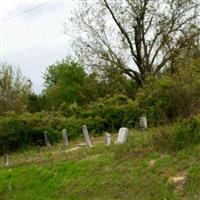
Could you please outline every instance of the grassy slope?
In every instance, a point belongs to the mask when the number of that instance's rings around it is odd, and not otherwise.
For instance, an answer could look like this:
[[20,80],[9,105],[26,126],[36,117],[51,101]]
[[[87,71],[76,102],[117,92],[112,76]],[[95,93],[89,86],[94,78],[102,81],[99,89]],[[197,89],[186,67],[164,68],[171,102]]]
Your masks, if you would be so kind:
[[[34,150],[26,153],[18,153],[13,155],[11,159],[14,160],[13,166],[7,169],[0,168],[0,200],[65,200],[110,200],[114,199],[127,200],[160,200],[175,199],[200,200],[200,146],[196,146],[171,154],[162,154],[156,151],[150,146],[145,144],[148,139],[146,136],[151,134],[155,130],[148,130],[149,133],[141,134],[135,133],[133,137],[129,137],[129,142],[125,145],[120,146],[114,145],[107,147],[101,144],[97,144],[93,149],[86,149],[82,148],[76,151],[68,153],[61,151],[58,146],[50,153],[42,149],[39,157]],[[182,174],[187,178],[183,182],[172,183],[170,177],[175,177]],[[103,137],[97,140],[103,140]]]

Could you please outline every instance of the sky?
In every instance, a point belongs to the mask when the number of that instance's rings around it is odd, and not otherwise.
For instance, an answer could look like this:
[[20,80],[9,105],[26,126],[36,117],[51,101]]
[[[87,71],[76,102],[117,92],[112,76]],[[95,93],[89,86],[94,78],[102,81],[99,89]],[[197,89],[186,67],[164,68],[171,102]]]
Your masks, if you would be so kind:
[[43,77],[46,67],[67,56],[72,52],[71,45],[72,39],[67,35],[63,33],[63,23],[72,15],[72,11],[76,6],[79,0],[14,0],[0,0],[0,61],[8,63],[19,67],[24,75],[32,81],[33,85],[33,91],[38,94],[41,93],[43,86]]

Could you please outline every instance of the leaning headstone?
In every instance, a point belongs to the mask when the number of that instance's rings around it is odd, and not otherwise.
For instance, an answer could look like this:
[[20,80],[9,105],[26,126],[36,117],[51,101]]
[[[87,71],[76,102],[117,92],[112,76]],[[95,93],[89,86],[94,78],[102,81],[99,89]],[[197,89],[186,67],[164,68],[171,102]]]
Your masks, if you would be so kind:
[[126,142],[129,130],[126,128],[120,128],[119,131],[117,141],[118,144],[124,144]]
[[4,157],[4,167],[8,167],[9,165],[9,158],[8,154],[5,154]]
[[51,148],[51,144],[46,130],[44,133],[45,144],[46,143],[48,149],[50,150]]
[[87,127],[88,126],[84,125],[82,127],[83,135],[84,133],[85,142],[88,147],[92,147],[89,136]]
[[68,142],[67,132],[66,129],[63,129],[62,131],[63,139],[65,147],[68,147],[69,143]]
[[110,146],[111,142],[111,134],[107,132],[106,133],[106,146]]
[[143,116],[140,118],[140,128],[143,130],[148,128],[147,121],[147,117]]

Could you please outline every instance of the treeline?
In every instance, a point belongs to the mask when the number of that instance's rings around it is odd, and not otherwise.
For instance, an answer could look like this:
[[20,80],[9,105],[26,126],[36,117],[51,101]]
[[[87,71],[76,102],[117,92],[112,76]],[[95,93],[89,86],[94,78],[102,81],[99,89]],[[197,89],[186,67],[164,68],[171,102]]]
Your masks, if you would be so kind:
[[[45,76],[45,88],[40,96],[32,93],[30,88],[26,87],[29,90],[25,90],[22,86],[15,88],[15,77],[10,77],[9,87],[3,86],[11,89],[12,93],[7,90],[7,98],[11,98],[13,102],[10,107],[10,101],[4,101],[4,106],[7,102],[6,106],[1,108],[0,127],[0,138],[1,144],[0,151],[12,151],[34,145],[44,145],[44,131],[47,130],[51,141],[55,142],[61,139],[61,129],[66,128],[70,138],[78,137],[82,134],[81,126],[86,123],[91,134],[101,134],[106,131],[112,132],[116,131],[123,126],[130,128],[138,128],[139,122],[139,118],[143,115],[147,116],[149,125],[152,126],[166,125],[181,119],[189,119],[199,113],[200,105],[200,94],[199,90],[200,86],[200,58],[193,55],[183,60],[179,60],[177,70],[172,74],[167,70],[155,77],[150,76],[142,88],[138,86],[128,78],[116,72],[105,74],[103,79],[94,74],[87,74],[79,64],[69,59],[64,60],[48,67]],[[7,77],[7,70],[5,65],[0,73]],[[5,100],[5,96],[1,96],[2,101]],[[9,65],[7,69],[12,69]],[[22,99],[20,102],[17,98]]]
[[[100,77],[96,73],[87,74],[81,65],[69,58],[48,67],[44,76],[45,84],[45,88],[40,95],[34,94],[31,90],[31,85],[30,83],[25,91],[23,85],[30,82],[28,80],[21,83],[20,87],[16,89],[14,72],[7,75],[7,69],[14,71],[17,70],[5,64],[1,66],[1,74],[2,80],[9,77],[9,83],[5,82],[2,86],[8,89],[6,98],[3,92],[1,98],[6,106],[2,107],[0,121],[0,152],[8,151],[12,151],[34,145],[44,145],[44,132],[46,129],[52,142],[58,141],[61,137],[61,129],[66,128],[71,139],[81,135],[81,125],[87,124],[92,134],[100,134],[107,130],[111,131],[115,131],[122,125],[130,127],[134,126],[136,117],[132,112],[135,106],[133,99],[137,90],[135,83],[128,79],[117,71],[113,72],[109,71]],[[18,77],[19,82],[25,79],[22,75]],[[12,99],[12,104],[5,99]]]

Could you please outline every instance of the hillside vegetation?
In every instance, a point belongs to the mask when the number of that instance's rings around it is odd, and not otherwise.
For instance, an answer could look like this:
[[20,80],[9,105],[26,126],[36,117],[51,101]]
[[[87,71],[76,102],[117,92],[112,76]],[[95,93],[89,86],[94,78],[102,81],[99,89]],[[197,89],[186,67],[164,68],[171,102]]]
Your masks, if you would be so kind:
[[[2,161],[0,168],[0,200],[200,200],[200,29],[199,18],[200,4],[199,0],[107,0],[83,1],[79,0],[68,22],[63,23],[63,31],[70,36],[71,54],[47,66],[43,76],[43,87],[40,94],[34,93],[31,80],[22,74],[20,69],[6,63],[0,62],[0,157]],[[129,128],[128,141],[122,145],[114,144],[118,131],[122,126],[125,134]],[[78,144],[83,142],[83,133],[88,140],[87,128],[94,148],[88,148]],[[105,133],[112,133],[112,146],[105,146]],[[69,138],[70,145],[67,149],[60,141]],[[147,119],[148,128],[140,126],[142,120]],[[34,60],[30,60],[30,66],[33,66]],[[90,142],[86,142],[90,146]]]
[[[200,198],[200,169],[199,165],[200,159],[200,145],[195,145],[189,146],[181,150],[167,151],[158,150],[154,143],[152,136],[157,135],[160,130],[156,129],[149,129],[151,130],[140,132],[142,131],[132,130],[129,136],[128,141],[125,145],[112,145],[107,148],[104,144],[104,137],[92,138],[93,148],[81,148],[73,151],[69,151],[63,148],[62,144],[57,144],[50,152],[44,148],[38,154],[36,149],[14,154],[10,157],[11,167],[0,169],[0,196],[2,200],[23,200],[27,199],[32,200],[46,200],[62,199],[71,200],[98,200],[102,199],[107,200],[130,200],[162,200],[167,199],[171,200],[176,199],[194,200]],[[74,148],[81,140],[71,142],[69,149]],[[170,129],[168,126],[163,129]],[[115,136],[113,134],[113,142]]]

